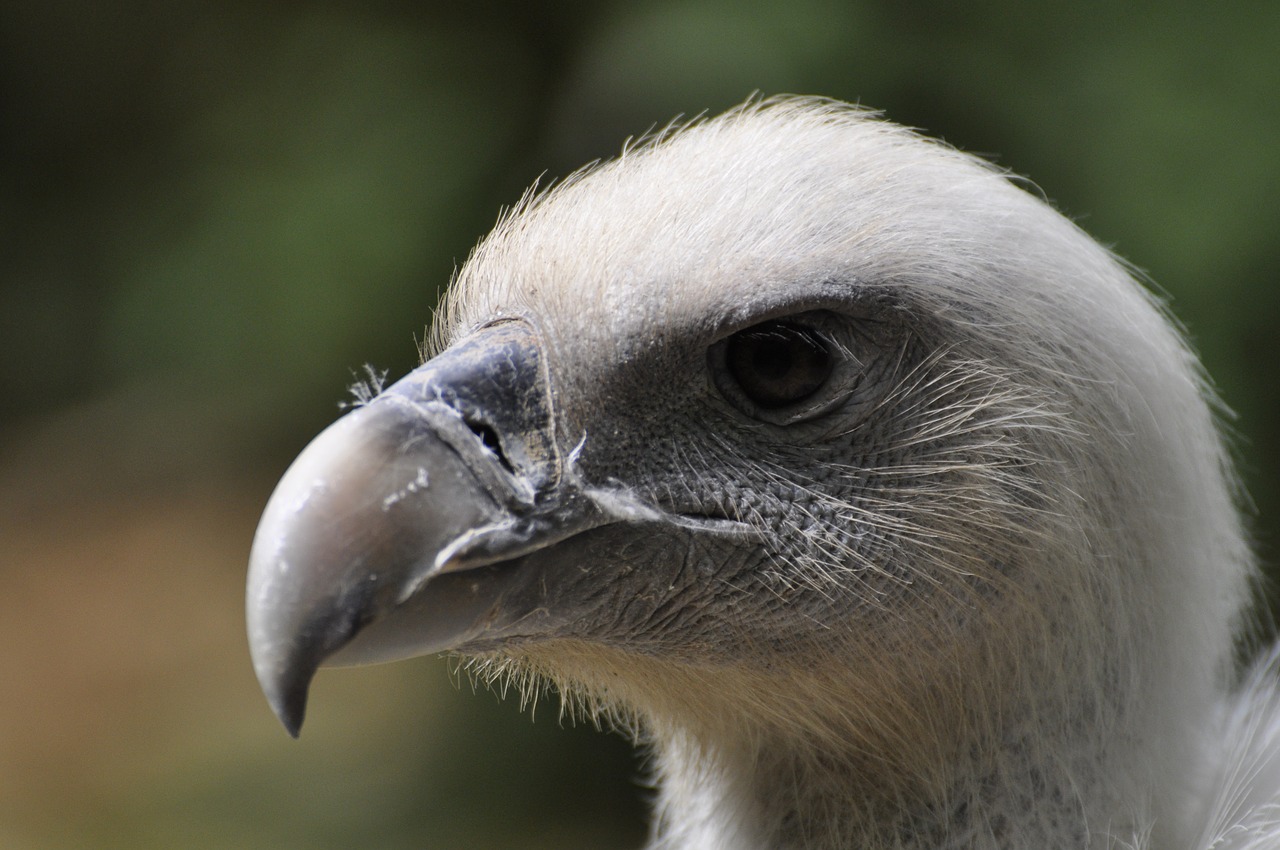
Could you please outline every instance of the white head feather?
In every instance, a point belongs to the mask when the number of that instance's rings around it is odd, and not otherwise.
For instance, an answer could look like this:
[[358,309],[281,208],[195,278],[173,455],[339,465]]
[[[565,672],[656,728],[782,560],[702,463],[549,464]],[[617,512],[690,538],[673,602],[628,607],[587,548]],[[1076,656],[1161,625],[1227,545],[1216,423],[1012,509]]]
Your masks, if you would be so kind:
[[[515,649],[501,655],[503,671],[522,665],[638,725],[653,740],[663,792],[657,847],[752,848],[803,840],[820,847],[1229,846],[1217,838],[1278,834],[1264,803],[1212,800],[1222,773],[1223,705],[1252,564],[1234,503],[1235,486],[1197,361],[1165,313],[1123,264],[1064,217],[988,164],[848,106],[805,98],[749,103],[723,116],[662,132],[518,205],[479,246],[458,276],[434,333],[437,347],[507,317],[528,320],[542,335],[565,439],[589,456],[601,437],[601,409],[651,376],[680,340],[712,341],[748,323],[833,304],[882,303],[927,346],[928,355],[897,374],[881,402],[911,413],[909,428],[881,431],[877,462],[850,457],[842,474],[867,480],[874,499],[847,500],[835,512],[846,525],[815,529],[830,536],[829,560],[795,558],[809,584],[865,581],[869,605],[895,581],[910,584],[914,607],[882,602],[890,615],[831,631],[826,650],[804,665],[750,664],[715,647],[704,665],[568,642]],[[1232,734],[1248,760],[1276,724],[1258,696]],[[870,529],[905,569],[896,573],[841,536],[856,524]],[[661,512],[661,498],[637,486],[634,503]],[[798,776],[809,799],[779,801]]]

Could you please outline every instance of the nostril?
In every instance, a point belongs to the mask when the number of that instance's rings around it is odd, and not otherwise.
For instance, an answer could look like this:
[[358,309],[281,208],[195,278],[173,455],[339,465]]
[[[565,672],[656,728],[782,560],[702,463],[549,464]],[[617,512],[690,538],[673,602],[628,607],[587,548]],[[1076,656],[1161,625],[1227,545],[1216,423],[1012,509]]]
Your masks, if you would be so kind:
[[508,472],[514,475],[515,471],[505,452],[495,429],[486,423],[466,419],[466,424],[480,439],[485,448],[491,452]]

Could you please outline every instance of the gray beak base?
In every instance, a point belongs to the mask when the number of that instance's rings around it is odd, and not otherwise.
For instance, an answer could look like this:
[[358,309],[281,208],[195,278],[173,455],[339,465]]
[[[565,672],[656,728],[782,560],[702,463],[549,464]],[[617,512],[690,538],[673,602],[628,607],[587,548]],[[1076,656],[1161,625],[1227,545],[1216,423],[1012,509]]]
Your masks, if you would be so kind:
[[580,502],[559,488],[558,462],[552,439],[549,395],[533,331],[519,322],[489,328],[429,362],[319,435],[289,468],[267,504],[252,546],[246,601],[248,635],[255,671],[269,703],[291,735],[297,736],[303,720],[309,683],[322,663],[374,662],[451,649],[483,633],[503,604],[503,563],[591,524],[568,515],[563,505]]
[[437,572],[436,553],[467,530],[493,521],[499,511],[491,498],[473,484],[471,475],[457,453],[429,431],[413,435],[415,413],[408,405],[383,402],[363,408],[333,424],[304,451],[282,479],[263,514],[251,553],[247,605],[249,638],[257,676],[272,707],[293,735],[301,725],[308,684],[320,664],[352,639],[369,622],[394,608],[399,599]]

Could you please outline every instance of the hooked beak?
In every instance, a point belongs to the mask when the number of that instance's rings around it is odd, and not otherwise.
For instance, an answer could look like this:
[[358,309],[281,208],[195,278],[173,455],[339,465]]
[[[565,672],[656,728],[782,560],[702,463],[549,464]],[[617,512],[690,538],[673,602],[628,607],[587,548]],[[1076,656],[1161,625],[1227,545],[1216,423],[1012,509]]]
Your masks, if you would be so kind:
[[302,724],[310,681],[321,664],[383,661],[462,647],[493,632],[535,603],[514,559],[603,523],[599,514],[564,477],[555,441],[550,392],[536,335],[525,323],[511,322],[486,328],[422,366],[321,433],[291,465],[268,502],[252,545],[246,602],[248,633],[255,671],[267,699],[290,734],[296,736]]

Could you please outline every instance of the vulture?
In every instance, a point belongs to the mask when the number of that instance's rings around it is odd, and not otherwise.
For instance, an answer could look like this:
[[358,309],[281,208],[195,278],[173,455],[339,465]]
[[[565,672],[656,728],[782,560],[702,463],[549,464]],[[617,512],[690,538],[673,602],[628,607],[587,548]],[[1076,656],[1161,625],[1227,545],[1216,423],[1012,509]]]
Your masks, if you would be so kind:
[[418,367],[388,387],[377,386],[303,450],[268,501],[250,553],[246,621],[256,674],[275,713],[296,736],[317,668],[452,651],[490,679],[558,690],[573,706],[625,729],[651,751],[655,793],[651,850],[1044,850],[1048,848],[1243,850],[1280,847],[1280,706],[1274,660],[1240,665],[1255,569],[1212,393],[1184,337],[1132,270],[1033,192],[991,165],[852,105],[795,97],[751,101],[721,116],[668,127],[544,190],[530,190],[475,248],[442,301]]

